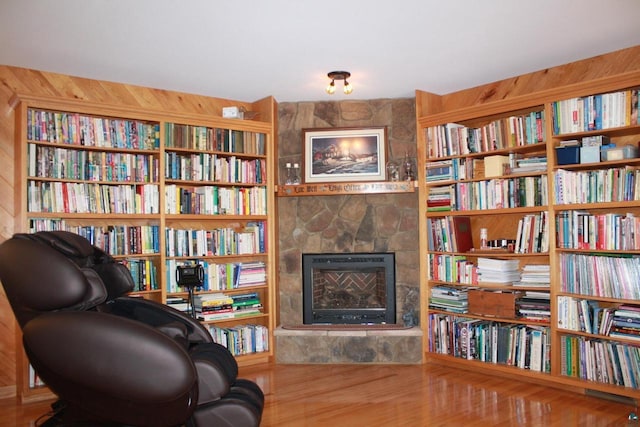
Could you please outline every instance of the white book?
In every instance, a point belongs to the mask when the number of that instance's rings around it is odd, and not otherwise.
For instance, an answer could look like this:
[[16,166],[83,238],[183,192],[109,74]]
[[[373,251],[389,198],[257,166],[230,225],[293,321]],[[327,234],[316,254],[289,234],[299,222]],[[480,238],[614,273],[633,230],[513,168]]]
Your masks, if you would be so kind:
[[542,369],[542,345],[543,347],[542,331],[535,329],[531,331],[530,342],[530,369],[533,371],[540,372]]

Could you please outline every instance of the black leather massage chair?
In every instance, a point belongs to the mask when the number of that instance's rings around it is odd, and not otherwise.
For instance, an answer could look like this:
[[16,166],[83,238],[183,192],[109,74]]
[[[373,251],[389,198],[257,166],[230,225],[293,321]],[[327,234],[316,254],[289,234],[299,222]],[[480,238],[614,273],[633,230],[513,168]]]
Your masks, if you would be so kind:
[[259,426],[264,403],[264,394],[254,382],[238,378],[238,364],[225,347],[215,343],[205,327],[185,314],[157,302],[123,295],[133,289],[133,281],[126,267],[79,235],[62,231],[15,235],[0,245],[0,279],[23,336],[23,343],[28,359],[38,374],[59,399],[52,406],[52,415],[44,425],[121,426],[230,426]]

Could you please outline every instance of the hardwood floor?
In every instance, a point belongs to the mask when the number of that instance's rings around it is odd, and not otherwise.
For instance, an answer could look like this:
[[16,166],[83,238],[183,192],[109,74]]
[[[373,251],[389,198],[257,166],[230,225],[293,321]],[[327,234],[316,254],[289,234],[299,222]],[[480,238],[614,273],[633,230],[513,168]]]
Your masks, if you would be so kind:
[[[437,365],[260,365],[240,368],[241,377],[255,380],[266,393],[266,402],[261,427],[331,426],[336,427],[418,426],[588,426],[593,427],[638,425],[628,421],[629,413],[637,411],[634,406],[533,384],[518,382],[480,373],[461,371]],[[49,401],[16,407],[14,399],[0,400],[0,426],[15,427],[37,426],[35,420],[49,409]]]

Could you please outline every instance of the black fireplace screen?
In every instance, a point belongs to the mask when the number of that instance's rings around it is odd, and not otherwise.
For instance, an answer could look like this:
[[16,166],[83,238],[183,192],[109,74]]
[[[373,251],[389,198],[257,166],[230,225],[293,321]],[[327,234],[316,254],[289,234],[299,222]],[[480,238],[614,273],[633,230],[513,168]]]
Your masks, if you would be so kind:
[[384,268],[367,269],[370,271],[338,270],[316,268],[313,272],[313,307],[321,309],[342,308],[380,308],[385,306],[385,296],[386,290]]
[[303,292],[304,324],[314,324],[395,323],[395,257],[393,253],[351,253],[347,254],[303,254]]

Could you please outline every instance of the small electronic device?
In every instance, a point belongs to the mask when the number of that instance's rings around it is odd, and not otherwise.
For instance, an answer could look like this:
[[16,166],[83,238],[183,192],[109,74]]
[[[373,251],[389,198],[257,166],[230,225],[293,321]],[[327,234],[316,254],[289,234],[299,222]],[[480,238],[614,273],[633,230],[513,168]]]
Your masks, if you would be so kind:
[[243,117],[244,109],[240,107],[234,106],[232,107],[223,107],[222,112],[223,119],[224,118],[235,118],[242,119]]
[[193,318],[196,319],[196,313],[194,301],[194,292],[195,288],[202,286],[204,282],[204,267],[200,264],[196,263],[192,264],[177,266],[176,273],[176,278],[178,286],[186,288],[188,292],[188,300],[190,309],[190,313]]
[[194,264],[188,265],[178,266],[176,271],[177,275],[176,279],[178,286],[185,287],[199,287],[203,285],[204,279],[204,267],[200,264]]

